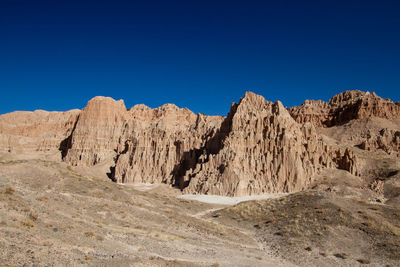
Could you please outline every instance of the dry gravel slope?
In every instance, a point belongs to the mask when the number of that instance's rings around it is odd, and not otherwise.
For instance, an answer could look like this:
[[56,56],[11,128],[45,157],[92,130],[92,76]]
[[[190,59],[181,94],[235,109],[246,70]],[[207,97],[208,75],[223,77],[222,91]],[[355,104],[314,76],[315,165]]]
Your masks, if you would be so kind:
[[251,236],[237,228],[204,219],[197,215],[222,206],[208,204],[180,199],[173,196],[138,191],[130,187],[119,185],[108,180],[80,174],[64,163],[39,159],[8,159],[4,156],[0,160],[0,260],[1,266],[213,266],[264,266],[289,266],[289,263],[260,248],[260,244]]

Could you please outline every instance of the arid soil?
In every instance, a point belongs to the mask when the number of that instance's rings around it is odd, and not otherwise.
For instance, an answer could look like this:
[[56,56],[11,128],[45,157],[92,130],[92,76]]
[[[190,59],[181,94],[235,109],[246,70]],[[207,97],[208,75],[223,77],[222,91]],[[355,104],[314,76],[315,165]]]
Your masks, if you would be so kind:
[[318,188],[335,187],[334,193],[321,189],[301,192],[268,199],[247,201],[231,206],[205,203],[177,198],[181,194],[179,190],[164,185],[136,190],[134,186],[116,184],[107,178],[92,176],[44,154],[29,157],[4,153],[0,159],[0,242],[1,246],[0,261],[3,266],[362,266],[399,266],[400,254],[400,208],[395,205],[386,205],[375,201],[371,203],[367,199],[371,197],[372,191],[362,190],[359,195],[349,196],[346,192],[357,187],[357,182],[350,179],[332,184],[332,180],[328,179],[318,184]]
[[17,157],[4,154],[0,160],[0,259],[1,266],[195,266],[270,266],[291,266],[290,262],[282,259],[263,247],[250,231],[203,218],[202,215],[225,206],[178,199],[174,195],[177,189],[165,188],[158,191],[142,192],[130,186],[119,185],[106,178],[100,178],[80,174],[67,164],[40,157],[33,159]]
[[245,202],[223,210],[213,212],[210,216],[216,218],[219,222],[236,227],[253,228],[258,241],[293,263],[303,266],[356,266],[360,264],[367,264],[375,266],[397,266],[400,260],[400,208],[372,203],[354,198],[340,198],[331,193],[324,193],[316,191],[308,191],[293,194],[279,199],[263,200]]

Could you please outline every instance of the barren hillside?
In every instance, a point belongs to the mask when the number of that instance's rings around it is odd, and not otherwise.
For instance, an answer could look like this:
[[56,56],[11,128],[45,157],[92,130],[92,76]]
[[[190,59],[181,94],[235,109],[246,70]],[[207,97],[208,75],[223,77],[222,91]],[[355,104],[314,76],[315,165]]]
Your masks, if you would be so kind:
[[[63,265],[122,266],[335,266],[399,266],[400,240],[400,104],[368,92],[348,91],[332,97],[329,102],[309,100],[297,107],[285,108],[281,102],[270,103],[261,96],[249,92],[236,103],[232,104],[226,117],[197,114],[169,103],[153,110],[141,104],[127,110],[123,101],[105,97],[93,97],[84,109],[61,112],[16,112],[0,115],[0,224],[1,264],[7,266],[54,266]],[[178,198],[184,194],[213,195],[233,197],[266,195],[264,200],[251,200],[234,205],[210,204]],[[276,198],[267,199],[274,194]]]

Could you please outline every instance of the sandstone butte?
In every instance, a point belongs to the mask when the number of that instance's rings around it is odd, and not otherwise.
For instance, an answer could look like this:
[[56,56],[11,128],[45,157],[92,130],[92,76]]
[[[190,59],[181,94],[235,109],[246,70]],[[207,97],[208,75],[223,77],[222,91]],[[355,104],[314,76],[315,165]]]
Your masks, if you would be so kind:
[[60,159],[74,166],[94,166],[100,164],[107,165],[109,178],[119,183],[164,183],[179,187],[184,193],[210,194],[238,196],[277,192],[293,192],[308,188],[317,174],[327,169],[342,169],[356,176],[363,176],[368,170],[368,162],[351,147],[342,145],[327,136],[334,135],[335,128],[350,122],[374,118],[390,122],[395,121],[394,127],[362,131],[349,138],[358,150],[373,151],[378,149],[399,158],[400,146],[400,133],[397,122],[400,117],[400,104],[381,98],[374,93],[355,91],[347,91],[333,97],[329,102],[309,100],[297,107],[285,108],[280,101],[273,103],[265,100],[262,96],[249,92],[237,103],[233,103],[226,117],[195,114],[188,109],[169,104],[153,109],[141,104],[127,109],[123,101],[99,96],[91,99],[83,110],[74,110],[63,112],[50,112],[38,110],[33,112],[19,111],[0,115],[0,151],[12,153],[40,152],[59,153]]

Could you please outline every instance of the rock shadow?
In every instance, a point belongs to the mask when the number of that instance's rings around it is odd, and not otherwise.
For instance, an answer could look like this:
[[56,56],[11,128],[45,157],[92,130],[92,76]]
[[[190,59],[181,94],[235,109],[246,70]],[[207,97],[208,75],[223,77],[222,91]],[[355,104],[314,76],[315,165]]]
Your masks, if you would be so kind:
[[[191,180],[196,174],[189,175],[189,179],[185,181],[185,177],[188,170],[195,168],[197,164],[202,164],[208,162],[210,155],[214,155],[220,153],[218,152],[224,148],[224,142],[227,137],[232,129],[232,120],[235,113],[239,104],[235,103],[232,107],[228,115],[221,124],[221,127],[214,133],[209,133],[213,137],[206,136],[205,139],[207,140],[201,148],[197,149],[192,149],[183,153],[178,164],[175,165],[171,173],[173,186],[181,189],[182,190],[189,185]],[[179,149],[179,140],[175,144]],[[205,156],[201,159],[199,158],[203,155]]]

